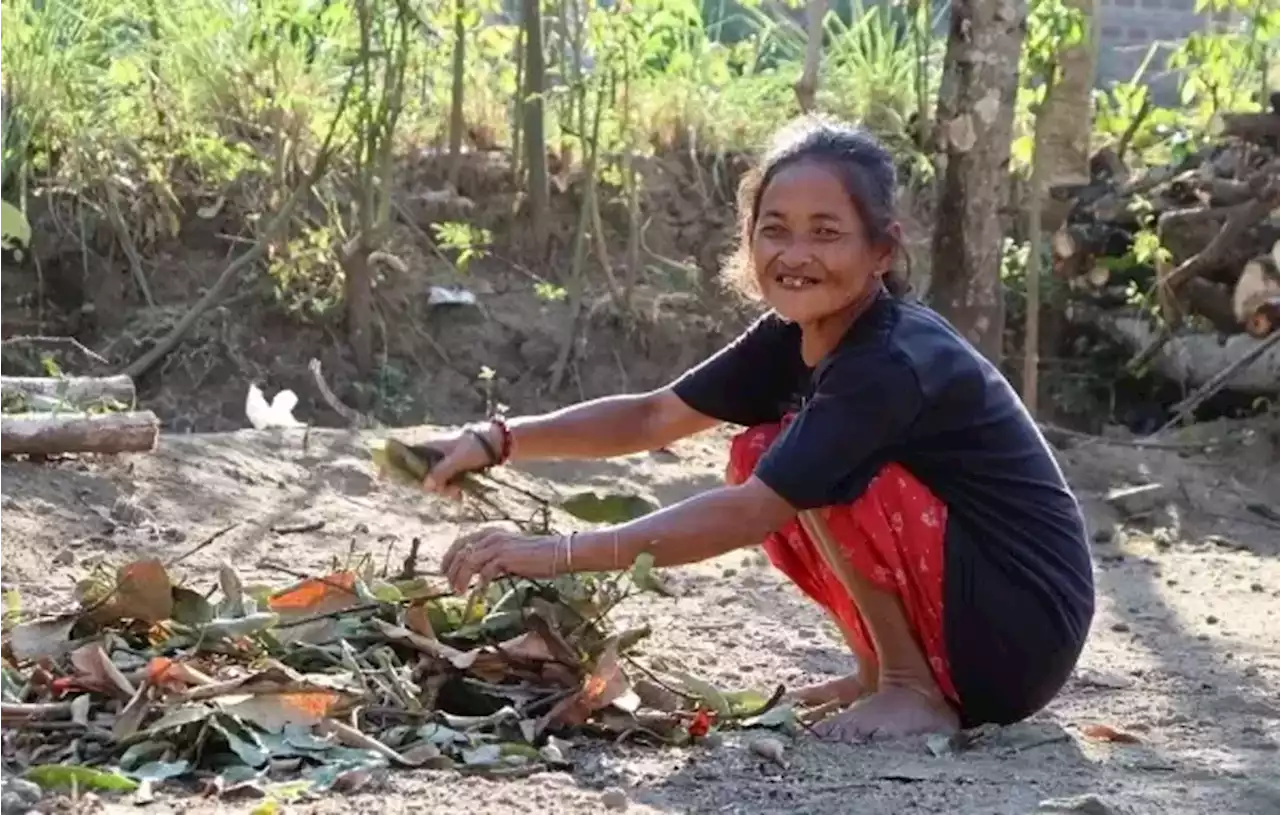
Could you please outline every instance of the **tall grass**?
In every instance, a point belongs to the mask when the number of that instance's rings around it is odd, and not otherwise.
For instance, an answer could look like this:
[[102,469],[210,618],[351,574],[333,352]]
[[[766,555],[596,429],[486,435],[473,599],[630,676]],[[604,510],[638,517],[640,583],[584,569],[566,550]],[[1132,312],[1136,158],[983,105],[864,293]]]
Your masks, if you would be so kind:
[[[307,139],[332,108],[355,46],[357,25],[346,0],[323,6],[313,0],[44,0],[0,6],[0,195],[22,198],[34,179],[79,187],[123,168],[143,179],[161,180],[185,169],[196,183],[215,184],[270,164],[270,146],[281,138]],[[803,58],[804,33],[789,16],[753,8],[722,14],[710,28],[696,0],[633,0],[624,16],[593,9],[593,26],[640,26],[644,53],[630,86],[628,120],[651,133],[636,143],[661,143],[660,134],[680,133],[712,151],[753,146],[796,111],[791,89]],[[918,90],[936,88],[936,59],[921,61],[908,20],[855,2],[851,20],[829,14],[823,103],[828,109],[888,131],[898,131],[920,103]],[[412,0],[420,25],[411,66],[413,95],[401,124],[402,137],[418,142],[440,143],[451,97],[452,0]],[[516,76],[512,55],[517,28],[498,19],[498,4],[476,7],[476,24],[468,33],[465,99],[466,119],[505,141]],[[548,105],[548,132],[557,138],[562,130],[555,105]],[[736,28],[736,42],[721,40],[728,21]],[[612,69],[600,59],[594,72]]]

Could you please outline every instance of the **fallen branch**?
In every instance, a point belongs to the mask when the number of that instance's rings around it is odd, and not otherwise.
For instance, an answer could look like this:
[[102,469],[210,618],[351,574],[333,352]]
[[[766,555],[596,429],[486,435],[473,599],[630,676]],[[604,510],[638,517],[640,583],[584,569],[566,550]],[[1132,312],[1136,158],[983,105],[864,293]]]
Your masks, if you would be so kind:
[[227,289],[240,273],[263,257],[276,233],[291,219],[293,212],[326,172],[333,153],[332,143],[351,95],[355,73],[354,69],[349,74],[331,125],[319,149],[312,169],[292,191],[253,246],[230,263],[221,273],[214,283],[167,334],[150,349],[126,368],[123,373],[135,379],[145,374],[171,351],[204,313],[224,297]]
[[80,352],[94,362],[103,365],[109,365],[108,360],[90,349],[72,337],[56,336],[21,335],[8,338],[0,342],[0,346],[4,347],[28,344],[51,346],[67,345]]
[[354,428],[375,428],[380,426],[377,421],[348,406],[340,400],[324,379],[320,361],[313,358],[309,364],[309,369],[323,401]]
[[133,380],[129,376],[117,375],[105,377],[0,377],[0,398],[7,400],[18,396],[27,402],[47,402],[50,408],[59,405],[79,409],[108,402],[116,402],[132,406],[136,401],[136,392]]
[[1157,436],[1188,418],[1194,410],[1210,398],[1225,388],[1228,382],[1240,372],[1254,363],[1272,348],[1280,347],[1280,331],[1260,342],[1247,353],[1225,368],[1194,393],[1173,407],[1174,416],[1153,435]]
[[131,452],[151,452],[155,447],[159,432],[159,421],[152,411],[94,414],[81,413],[71,414],[24,413],[8,415],[0,425],[0,454],[51,455],[69,453],[117,454]]

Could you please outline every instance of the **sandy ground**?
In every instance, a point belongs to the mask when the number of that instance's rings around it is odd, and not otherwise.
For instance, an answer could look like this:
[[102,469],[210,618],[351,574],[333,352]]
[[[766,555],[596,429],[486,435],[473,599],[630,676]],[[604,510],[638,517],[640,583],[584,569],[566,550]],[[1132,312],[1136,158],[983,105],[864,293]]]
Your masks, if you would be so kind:
[[[936,758],[920,742],[838,747],[803,737],[788,747],[786,769],[765,762],[732,733],[718,745],[676,750],[600,745],[580,748],[576,769],[499,782],[428,772],[393,772],[356,796],[333,796],[288,807],[293,812],[598,813],[605,787],[622,787],[632,813],[1022,813],[1052,811],[1135,813],[1280,813],[1280,524],[1267,508],[1280,507],[1280,445],[1260,433],[1212,426],[1194,431],[1226,445],[1213,454],[1092,442],[1061,451],[1062,461],[1089,514],[1094,533],[1100,611],[1079,672],[1060,697],[1032,721],[1005,730],[959,755]],[[94,562],[182,552],[230,523],[241,525],[184,563],[194,580],[206,581],[216,563],[228,558],[248,577],[283,581],[259,564],[272,560],[300,571],[321,570],[328,559],[356,549],[401,560],[413,536],[422,537],[429,565],[468,522],[457,509],[376,484],[359,440],[346,433],[293,432],[164,437],[157,453],[104,463],[2,464],[3,582],[21,589],[27,608],[52,608],[66,602],[74,577]],[[645,651],[678,662],[718,683],[764,689],[813,681],[848,671],[849,662],[825,618],[751,549],[669,573],[678,598],[641,597],[619,609],[618,623],[644,620],[656,630]],[[646,493],[665,504],[717,484],[723,468],[723,437],[713,434],[678,444],[672,454],[641,455],[615,461],[534,465],[516,475],[546,492],[603,486]],[[255,802],[160,797],[147,812],[247,812]],[[1098,722],[1135,734],[1138,744],[1099,743],[1080,730]],[[1102,498],[1110,489],[1155,483],[1150,492],[1120,501]],[[323,529],[302,534],[276,534],[272,526],[323,520]]]

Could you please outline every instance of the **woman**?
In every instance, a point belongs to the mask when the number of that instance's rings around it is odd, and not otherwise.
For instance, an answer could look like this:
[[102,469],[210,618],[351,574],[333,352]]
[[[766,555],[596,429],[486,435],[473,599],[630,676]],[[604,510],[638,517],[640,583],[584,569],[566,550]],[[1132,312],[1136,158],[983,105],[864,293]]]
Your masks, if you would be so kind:
[[628,523],[565,537],[527,537],[491,528],[463,537],[446,554],[443,567],[456,591],[503,573],[535,577],[626,568],[644,550],[662,567],[699,561],[762,542],[771,561],[837,621],[857,661],[855,674],[796,694],[803,705],[838,699],[850,707],[820,724],[824,736],[846,740],[901,736],[1021,720],[1046,705],[1069,677],[1083,646],[1094,610],[1092,567],[1080,510],[1040,433],[1003,377],[937,314],[904,299],[890,268],[901,241],[893,210],[895,170],[889,152],[862,131],[810,118],[785,130],[739,191],[741,246],[725,272],[737,286],[771,307],[741,337],[669,386],[650,393],[602,398],[541,416],[492,422],[436,443],[446,456],[423,487],[452,495],[451,478],[509,460],[610,457],[656,449],[725,421],[746,427],[731,447],[728,485]]

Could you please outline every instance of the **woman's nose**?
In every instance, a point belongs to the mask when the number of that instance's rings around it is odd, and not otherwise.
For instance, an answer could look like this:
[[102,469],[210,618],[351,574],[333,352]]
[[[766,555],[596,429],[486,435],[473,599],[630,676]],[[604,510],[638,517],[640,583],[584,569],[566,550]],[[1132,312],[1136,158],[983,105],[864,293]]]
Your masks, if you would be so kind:
[[806,240],[792,238],[787,244],[778,258],[782,265],[790,269],[799,269],[808,265],[813,259],[812,248]]

